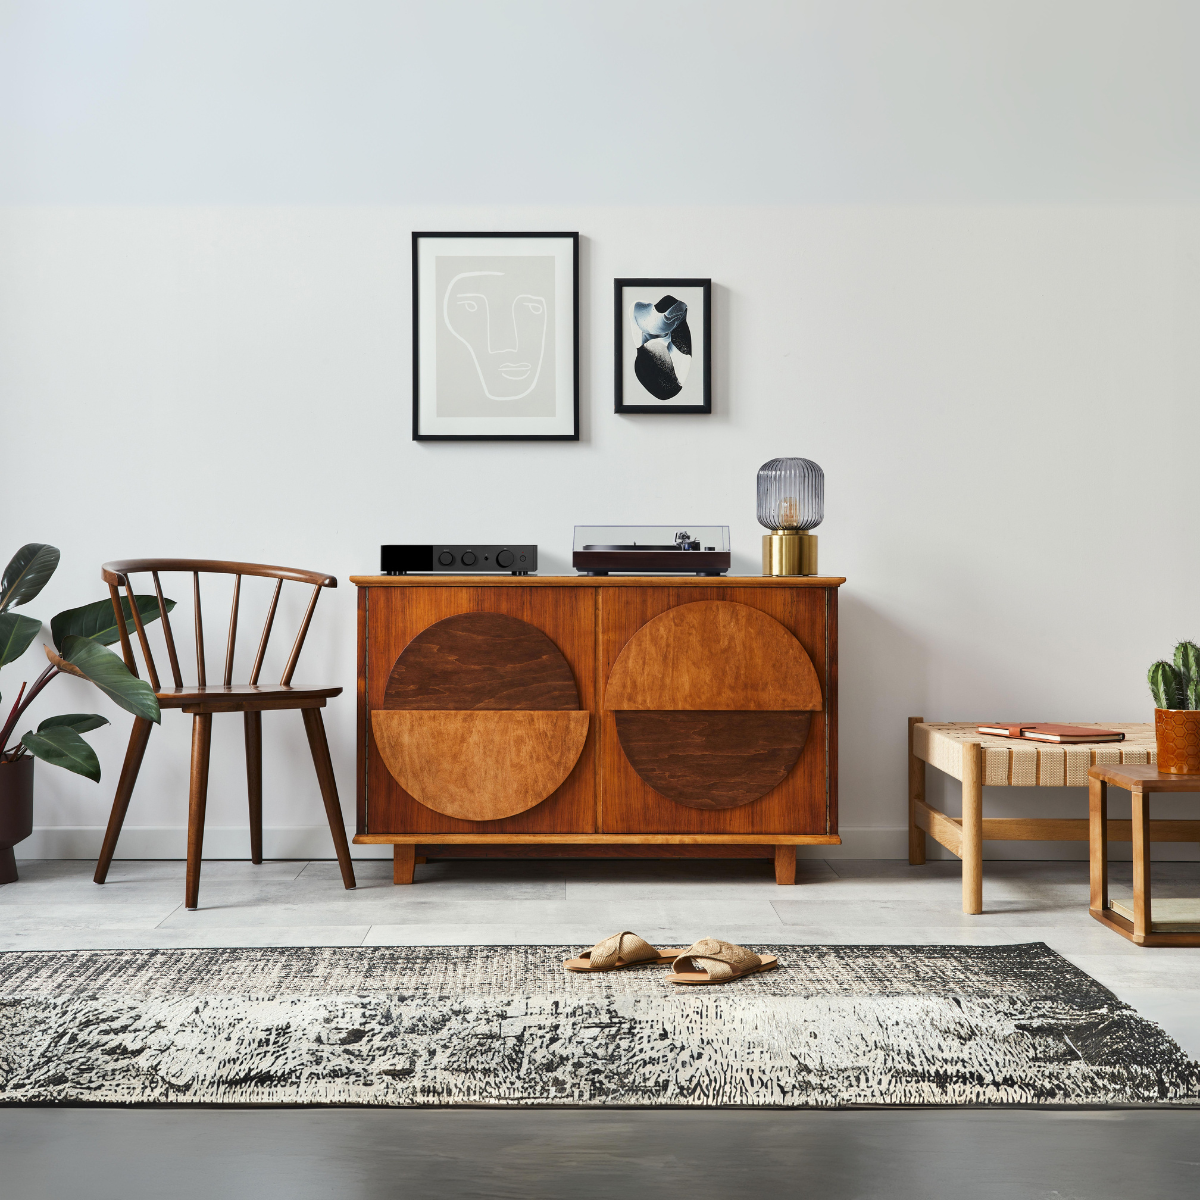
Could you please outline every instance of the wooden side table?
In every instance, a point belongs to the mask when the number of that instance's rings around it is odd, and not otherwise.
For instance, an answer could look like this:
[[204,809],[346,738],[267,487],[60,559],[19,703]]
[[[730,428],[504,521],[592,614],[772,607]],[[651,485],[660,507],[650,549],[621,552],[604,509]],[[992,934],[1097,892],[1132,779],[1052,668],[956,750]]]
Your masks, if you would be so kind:
[[[1149,821],[1149,797],[1154,792],[1171,793],[1200,792],[1200,776],[1162,773],[1154,766],[1104,764],[1089,768],[1090,915],[1135,944],[1149,946],[1200,946],[1200,898],[1161,900],[1152,908],[1150,874],[1151,826],[1169,825],[1185,827],[1195,835],[1200,821],[1154,822]],[[1132,906],[1109,900],[1107,846],[1109,835],[1107,813],[1107,789],[1110,784],[1130,791],[1132,804],[1133,890]]]

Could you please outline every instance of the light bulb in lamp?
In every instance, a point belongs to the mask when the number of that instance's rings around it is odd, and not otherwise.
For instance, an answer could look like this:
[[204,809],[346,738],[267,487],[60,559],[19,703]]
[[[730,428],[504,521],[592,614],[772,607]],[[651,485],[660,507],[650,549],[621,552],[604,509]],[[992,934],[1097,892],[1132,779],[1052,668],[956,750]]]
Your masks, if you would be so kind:
[[820,465],[803,458],[777,458],[764,463],[757,475],[757,519],[770,533],[763,536],[763,575],[817,575],[817,537],[809,532],[822,522],[824,476]]

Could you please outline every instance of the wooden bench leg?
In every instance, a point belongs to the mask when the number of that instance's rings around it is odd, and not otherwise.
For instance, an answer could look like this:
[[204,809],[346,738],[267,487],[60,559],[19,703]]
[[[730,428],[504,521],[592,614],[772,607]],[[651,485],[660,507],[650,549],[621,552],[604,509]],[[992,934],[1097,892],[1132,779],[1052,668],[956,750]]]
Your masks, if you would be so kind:
[[794,885],[796,874],[796,845],[776,845],[774,853],[775,878],[777,885]]
[[395,885],[404,884],[412,884],[414,880],[415,862],[415,845],[395,843],[394,848],[393,881]]
[[925,763],[913,753],[913,729],[916,724],[923,722],[923,717],[909,717],[908,724],[909,848],[909,865],[922,865],[926,863],[927,848],[926,833],[915,823],[916,803],[925,801]]
[[982,914],[982,754],[980,742],[966,742],[962,748],[962,904],[964,914]]

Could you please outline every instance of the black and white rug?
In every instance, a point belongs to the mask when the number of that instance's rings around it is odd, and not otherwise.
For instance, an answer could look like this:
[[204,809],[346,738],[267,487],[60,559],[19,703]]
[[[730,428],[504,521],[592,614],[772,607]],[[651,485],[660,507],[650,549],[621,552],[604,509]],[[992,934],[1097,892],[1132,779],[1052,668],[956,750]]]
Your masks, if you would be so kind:
[[911,946],[771,946],[780,969],[721,986],[677,988],[663,982],[663,967],[590,975],[564,973],[560,961],[579,947],[452,947],[130,950],[0,954],[0,1103],[718,1106],[833,1107],[867,1105],[1200,1105],[1200,1069],[1173,1040],[1047,946],[1035,943],[992,947]]

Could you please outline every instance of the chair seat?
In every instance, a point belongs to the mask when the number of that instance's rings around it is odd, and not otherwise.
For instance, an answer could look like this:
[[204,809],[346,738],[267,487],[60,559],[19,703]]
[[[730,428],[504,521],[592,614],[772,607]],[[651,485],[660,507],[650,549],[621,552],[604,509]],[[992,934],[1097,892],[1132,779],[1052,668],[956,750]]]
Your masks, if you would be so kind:
[[326,700],[340,695],[343,689],[339,687],[297,687],[286,685],[211,685],[188,685],[178,688],[168,688],[155,692],[161,708],[181,708],[198,711],[250,711],[262,709],[323,707]]

